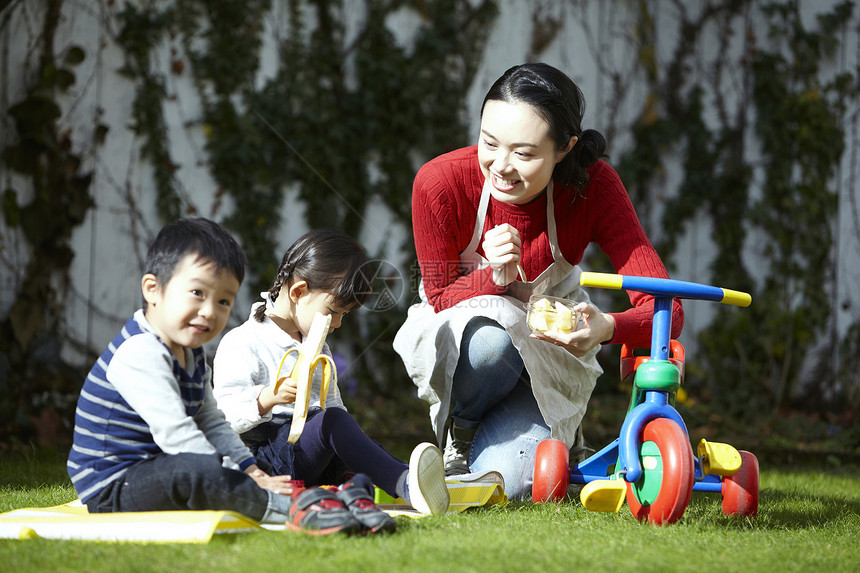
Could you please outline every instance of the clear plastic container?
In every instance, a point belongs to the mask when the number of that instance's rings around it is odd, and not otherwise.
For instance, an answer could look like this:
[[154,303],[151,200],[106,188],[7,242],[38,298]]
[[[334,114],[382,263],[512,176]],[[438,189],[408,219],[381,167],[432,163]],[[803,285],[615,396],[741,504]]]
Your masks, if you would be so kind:
[[567,333],[580,329],[582,317],[580,313],[572,310],[578,303],[572,300],[548,296],[532,295],[527,305],[527,324],[534,331],[545,333],[550,332]]

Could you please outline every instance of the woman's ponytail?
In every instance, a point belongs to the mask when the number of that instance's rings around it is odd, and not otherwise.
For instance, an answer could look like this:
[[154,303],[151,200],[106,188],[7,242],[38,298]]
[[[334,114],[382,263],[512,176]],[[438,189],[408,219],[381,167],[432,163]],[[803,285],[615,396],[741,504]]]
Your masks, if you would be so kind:
[[554,179],[560,183],[573,185],[578,191],[582,191],[588,182],[588,176],[587,169],[593,166],[598,160],[606,157],[606,140],[600,132],[592,129],[587,129],[581,133],[568,157],[557,166],[554,172]]

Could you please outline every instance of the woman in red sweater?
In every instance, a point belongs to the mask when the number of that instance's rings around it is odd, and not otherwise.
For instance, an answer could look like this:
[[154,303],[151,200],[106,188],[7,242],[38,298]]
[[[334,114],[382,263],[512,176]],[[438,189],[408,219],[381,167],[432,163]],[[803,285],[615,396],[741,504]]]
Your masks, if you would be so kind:
[[[414,239],[422,277],[419,302],[412,307],[393,344],[418,388],[418,395],[430,404],[430,417],[440,445],[445,441],[447,475],[488,470],[501,471],[509,498],[520,498],[530,492],[536,444],[552,435],[573,447],[582,439],[578,429],[600,369],[595,356],[601,343],[649,344],[653,298],[630,291],[631,308],[621,313],[602,313],[579,285],[580,263],[588,243],[595,242],[609,258],[617,273],[667,278],[665,267],[642,229],[626,191],[616,172],[602,160],[606,144],[601,133],[580,128],[585,103],[579,88],[566,74],[546,64],[526,64],[509,69],[492,85],[483,102],[478,145],[449,152],[423,165],[415,179],[412,198]],[[569,334],[534,334],[527,325],[524,304],[533,293],[581,300],[578,308],[586,318],[585,327]],[[672,336],[678,336],[684,320],[681,304],[674,304]]]

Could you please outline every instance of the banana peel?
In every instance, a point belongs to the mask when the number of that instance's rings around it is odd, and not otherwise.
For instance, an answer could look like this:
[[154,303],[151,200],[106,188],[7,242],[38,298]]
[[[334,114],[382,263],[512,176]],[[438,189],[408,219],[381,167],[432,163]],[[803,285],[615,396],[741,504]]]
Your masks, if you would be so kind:
[[301,435],[307,418],[314,372],[318,366],[322,365],[322,382],[320,392],[320,406],[325,410],[325,403],[329,390],[330,384],[336,384],[337,376],[334,361],[328,356],[322,353],[323,346],[331,324],[331,316],[316,313],[309,332],[299,347],[293,347],[287,351],[281,361],[275,377],[275,393],[286,378],[281,379],[280,373],[286,358],[296,352],[297,358],[292,370],[287,378],[295,380],[297,390],[288,442],[295,443]]

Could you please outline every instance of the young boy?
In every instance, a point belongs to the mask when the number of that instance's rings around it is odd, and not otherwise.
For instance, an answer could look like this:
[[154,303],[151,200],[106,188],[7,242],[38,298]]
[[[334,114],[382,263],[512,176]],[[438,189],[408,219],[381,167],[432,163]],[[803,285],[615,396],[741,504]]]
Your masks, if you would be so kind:
[[318,533],[362,530],[361,514],[382,512],[364,501],[370,495],[348,495],[363,500],[348,509],[336,494],[327,490],[294,488],[289,476],[270,476],[263,472],[216,405],[210,385],[211,371],[205,361],[202,345],[216,337],[224,327],[244,276],[245,256],[240,246],[217,224],[202,218],[180,220],[163,228],[149,250],[141,283],[145,307],[136,312],[91,368],[77,403],[73,444],[67,463],[67,470],[80,499],[92,513],[173,510],[232,510],[259,521],[285,523],[292,529],[314,530]]

